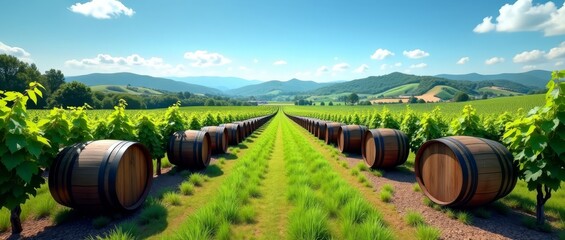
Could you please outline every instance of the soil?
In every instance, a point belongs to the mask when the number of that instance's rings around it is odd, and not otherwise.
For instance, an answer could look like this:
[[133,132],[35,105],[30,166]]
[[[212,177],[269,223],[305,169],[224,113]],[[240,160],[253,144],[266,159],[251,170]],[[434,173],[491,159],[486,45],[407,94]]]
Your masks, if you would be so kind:
[[[422,192],[415,192],[412,187],[416,183],[415,174],[406,168],[402,167],[385,171],[382,177],[377,177],[370,173],[365,172],[366,176],[372,181],[376,192],[380,192],[380,188],[385,184],[391,184],[394,188],[394,196],[391,204],[394,204],[399,216],[403,216],[409,211],[415,211],[421,213],[428,224],[441,230],[441,235],[442,239],[486,239],[490,240],[495,239],[558,239],[557,234],[546,233],[533,230],[522,225],[521,220],[524,216],[529,214],[510,209],[510,213],[506,215],[501,215],[493,210],[489,209],[492,214],[490,218],[486,219],[473,216],[472,224],[468,225],[464,224],[456,219],[449,218],[445,213],[424,205],[423,201],[424,195]],[[354,168],[359,162],[363,161],[362,156],[358,155],[350,155],[343,157],[349,164],[350,168]]]

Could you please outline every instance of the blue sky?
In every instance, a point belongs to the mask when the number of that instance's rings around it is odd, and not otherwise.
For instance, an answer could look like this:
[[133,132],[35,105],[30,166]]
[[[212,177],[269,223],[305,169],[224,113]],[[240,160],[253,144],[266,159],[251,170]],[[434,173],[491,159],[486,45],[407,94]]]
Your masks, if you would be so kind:
[[131,72],[156,76],[231,76],[260,80],[287,80],[293,78],[320,81],[348,80],[391,73],[396,71],[419,75],[432,75],[444,73],[483,73],[521,72],[537,69],[553,70],[565,68],[565,1],[536,1],[528,0],[500,1],[496,0],[482,1],[421,1],[409,0],[387,1],[316,1],[292,0],[284,1],[244,0],[240,1],[132,0],[66,0],[62,1],[20,0],[5,2],[0,10],[0,53],[8,53],[28,62],[33,62],[43,71],[53,68],[61,70],[68,76],[99,72]]

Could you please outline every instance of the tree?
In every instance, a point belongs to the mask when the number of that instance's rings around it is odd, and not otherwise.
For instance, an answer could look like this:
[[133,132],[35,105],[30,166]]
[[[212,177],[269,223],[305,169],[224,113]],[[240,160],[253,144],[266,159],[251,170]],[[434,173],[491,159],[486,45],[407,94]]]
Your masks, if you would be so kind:
[[30,66],[26,63],[21,61],[17,58],[13,56],[4,54],[0,54],[0,89],[7,91],[22,92],[25,90],[28,85],[25,72]]
[[325,106],[325,103],[322,101],[320,104],[320,106]]
[[46,82],[46,87],[50,93],[52,93],[56,91],[61,85],[65,83],[65,79],[64,75],[60,70],[50,69],[50,70],[45,72],[43,76]]
[[526,117],[519,118],[510,123],[506,127],[506,132],[503,137],[505,142],[514,155],[514,158],[519,167],[519,177],[525,181],[530,191],[537,190],[536,214],[538,226],[542,226],[545,222],[544,205],[551,196],[552,191],[556,191],[560,188],[561,182],[565,181],[565,83],[559,80],[565,78],[565,70],[552,72],[552,78],[547,85],[548,90],[545,97],[546,103],[542,108],[537,107],[531,110]]
[[459,92],[453,97],[453,101],[455,102],[459,102],[468,101],[470,99],[469,95],[463,92]]
[[356,93],[352,93],[347,97],[349,98],[347,98],[349,102],[353,105],[359,101],[359,97]]
[[334,105],[332,101],[331,100],[328,104],[328,106],[333,106]]
[[38,88],[44,88],[39,84],[32,82],[26,91],[26,95],[18,92],[10,91],[6,92],[0,91],[0,111],[0,159],[0,208],[5,207],[10,210],[11,214],[10,218],[13,234],[19,234],[22,230],[20,215],[21,213],[21,205],[31,196],[35,195],[36,191],[44,181],[43,175],[43,169],[50,165],[49,159],[42,156],[44,149],[50,147],[48,140],[42,136],[38,127],[34,122],[30,121],[27,111],[26,105],[29,99],[37,103],[37,95],[42,96],[42,91]]
[[417,98],[413,96],[411,96],[408,101],[408,103],[417,103],[418,102],[418,98]]
[[212,98],[206,100],[204,105],[207,106],[216,106],[216,104],[214,100],[215,99],[210,99]]
[[73,81],[74,82],[62,84],[59,89],[54,92],[49,102],[49,106],[60,106],[64,107],[73,106],[83,106],[84,104],[93,105],[93,96],[92,92],[90,88],[84,84],[79,82]]

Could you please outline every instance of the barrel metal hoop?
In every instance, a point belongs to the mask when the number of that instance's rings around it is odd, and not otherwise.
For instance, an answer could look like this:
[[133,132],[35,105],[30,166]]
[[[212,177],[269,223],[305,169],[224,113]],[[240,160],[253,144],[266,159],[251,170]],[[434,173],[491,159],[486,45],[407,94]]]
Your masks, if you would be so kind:
[[492,149],[496,156],[498,161],[501,168],[501,183],[498,191],[497,194],[493,200],[499,199],[499,198],[503,197],[507,193],[511,181],[510,176],[507,176],[507,172],[511,166],[506,165],[508,162],[503,159],[502,158],[502,154],[506,155],[497,147],[493,145],[494,141],[486,140],[485,143]]
[[75,205],[74,198],[72,192],[72,171],[73,173],[74,166],[79,157],[81,152],[84,148],[87,145],[80,143],[78,143],[73,145],[67,154],[70,155],[71,159],[66,164],[65,168],[67,173],[65,177],[62,182],[64,184],[63,188],[67,188],[66,189],[68,196],[68,202],[71,206]]

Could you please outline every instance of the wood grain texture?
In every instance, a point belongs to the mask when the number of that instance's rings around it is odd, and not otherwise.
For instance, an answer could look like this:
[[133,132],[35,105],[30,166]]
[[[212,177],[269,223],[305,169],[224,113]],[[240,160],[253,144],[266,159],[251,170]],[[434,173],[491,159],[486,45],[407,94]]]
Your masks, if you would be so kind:
[[394,129],[382,128],[378,129],[372,129],[365,132],[362,145],[362,154],[366,164],[372,168],[390,168],[398,166],[406,162],[409,153],[408,138],[402,131]]

